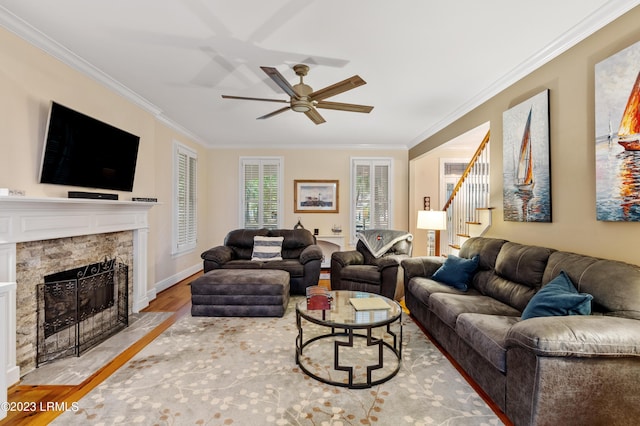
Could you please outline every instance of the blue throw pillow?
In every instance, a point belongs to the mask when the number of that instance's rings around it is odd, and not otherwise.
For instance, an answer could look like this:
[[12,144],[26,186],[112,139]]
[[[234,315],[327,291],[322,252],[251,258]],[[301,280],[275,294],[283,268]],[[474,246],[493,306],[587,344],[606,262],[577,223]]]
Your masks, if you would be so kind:
[[470,259],[461,258],[453,255],[449,255],[442,266],[433,274],[432,279],[438,281],[462,291],[467,291],[469,282],[477,268],[479,261],[479,254]]
[[592,295],[585,293],[579,293],[565,272],[561,271],[559,275],[544,286],[534,295],[525,308],[522,314],[522,319],[549,316],[584,315],[589,315],[591,312],[591,305]]

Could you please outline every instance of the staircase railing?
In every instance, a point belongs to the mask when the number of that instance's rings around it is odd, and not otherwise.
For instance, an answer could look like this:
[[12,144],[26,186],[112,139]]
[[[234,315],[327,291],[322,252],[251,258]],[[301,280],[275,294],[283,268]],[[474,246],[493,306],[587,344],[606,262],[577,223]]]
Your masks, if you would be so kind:
[[447,254],[459,248],[461,241],[469,237],[469,225],[479,224],[478,215],[479,209],[489,209],[489,183],[490,179],[489,168],[489,151],[490,131],[488,131],[474,154],[459,180],[452,191],[448,200],[442,209],[447,212],[447,244],[442,244],[441,254]]

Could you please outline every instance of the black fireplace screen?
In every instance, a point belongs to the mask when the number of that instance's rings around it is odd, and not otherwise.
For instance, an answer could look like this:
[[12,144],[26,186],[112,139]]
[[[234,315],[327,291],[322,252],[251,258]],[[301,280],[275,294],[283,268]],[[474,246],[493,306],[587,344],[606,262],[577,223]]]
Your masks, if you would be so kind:
[[105,259],[105,261],[45,276],[45,283],[38,285],[38,330],[37,365],[56,359],[73,355],[79,356],[82,352],[96,345],[128,325],[128,266],[113,259]]

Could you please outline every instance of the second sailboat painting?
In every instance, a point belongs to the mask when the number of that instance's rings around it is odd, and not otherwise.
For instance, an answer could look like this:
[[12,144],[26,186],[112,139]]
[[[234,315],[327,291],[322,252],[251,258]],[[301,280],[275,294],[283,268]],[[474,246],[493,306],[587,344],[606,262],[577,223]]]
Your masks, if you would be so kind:
[[597,221],[623,221],[636,222],[640,221],[640,41],[596,64],[595,69],[595,142],[596,164],[596,207]]
[[549,131],[549,91],[546,90],[509,109],[503,113],[503,209],[505,221],[532,222],[551,222],[550,158]]

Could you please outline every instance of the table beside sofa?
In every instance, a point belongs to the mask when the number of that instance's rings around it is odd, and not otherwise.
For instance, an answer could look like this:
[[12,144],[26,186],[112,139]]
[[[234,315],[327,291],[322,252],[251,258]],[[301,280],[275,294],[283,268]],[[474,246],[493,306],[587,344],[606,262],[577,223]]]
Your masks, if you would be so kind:
[[[430,278],[446,261],[441,257],[418,257],[404,260],[405,303],[411,314],[480,386],[515,425],[585,425],[589,424],[626,425],[636,424],[640,416],[640,266],[498,239],[478,237],[467,240],[460,249],[459,258],[472,259],[478,254],[479,264],[465,292]],[[559,275],[563,270],[579,292],[593,295],[590,315],[551,316],[521,319],[522,313],[531,299],[541,288]]]

